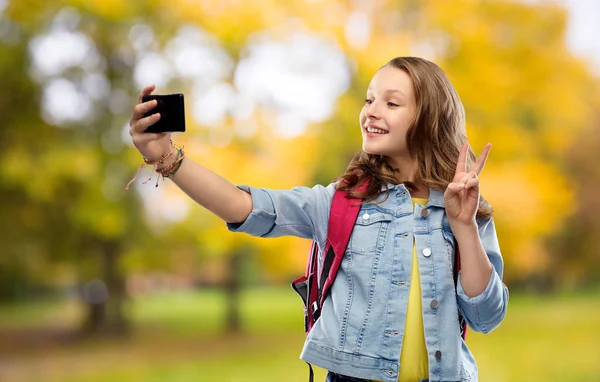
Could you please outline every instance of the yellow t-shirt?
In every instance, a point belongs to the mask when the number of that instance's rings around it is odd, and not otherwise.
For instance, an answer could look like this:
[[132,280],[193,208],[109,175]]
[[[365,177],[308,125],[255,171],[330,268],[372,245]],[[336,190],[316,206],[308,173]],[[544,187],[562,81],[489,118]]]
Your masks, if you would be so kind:
[[[413,238],[413,244],[411,280],[409,294],[406,316],[406,320],[400,362],[400,373],[398,378],[398,382],[411,382],[420,381],[428,378],[428,357],[424,333],[420,277],[418,266],[418,258],[416,250],[416,244]],[[427,200],[420,198],[412,198],[414,207],[416,203],[426,205]]]
[[[422,380],[428,378],[428,357],[424,333],[420,277],[418,266],[418,259],[415,242],[413,241],[412,267],[411,280],[406,317],[406,322],[400,360],[400,372],[398,382],[413,382]],[[413,204],[417,203],[425,206],[428,200],[419,198],[412,198]]]

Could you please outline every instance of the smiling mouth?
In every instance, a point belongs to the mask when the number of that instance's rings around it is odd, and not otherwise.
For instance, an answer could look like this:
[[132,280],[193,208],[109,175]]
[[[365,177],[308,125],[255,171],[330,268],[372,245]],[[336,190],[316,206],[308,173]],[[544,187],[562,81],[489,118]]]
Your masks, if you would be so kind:
[[382,135],[390,133],[389,132],[382,129],[374,128],[370,127],[366,127],[364,130],[368,133],[373,134],[378,134]]

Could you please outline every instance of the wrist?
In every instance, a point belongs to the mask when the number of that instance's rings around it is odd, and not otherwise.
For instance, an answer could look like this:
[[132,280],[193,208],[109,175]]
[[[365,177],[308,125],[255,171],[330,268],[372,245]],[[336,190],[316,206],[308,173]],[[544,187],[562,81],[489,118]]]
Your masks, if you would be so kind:
[[[170,139],[170,150],[164,154],[157,160],[150,160],[144,156],[143,159],[143,163],[139,168],[136,174],[128,183],[125,188],[129,190],[129,187],[135,180],[144,167],[149,165],[154,166],[154,170],[162,176],[163,178],[168,177],[168,178],[173,177],[180,167],[185,155],[183,151],[183,147],[176,147]],[[158,182],[160,176],[157,180],[156,187],[158,187]],[[143,184],[147,183],[151,178],[151,177],[146,181]]]
[[165,163],[165,166],[156,169],[156,172],[160,174],[164,178],[172,178],[179,169],[185,156],[185,154],[182,147],[178,147],[176,154],[173,159],[169,161],[169,164]]
[[161,162],[158,162],[156,166],[156,170],[159,170],[167,167],[171,165],[175,162],[176,158],[176,152],[170,152],[168,156]]
[[462,222],[449,220],[450,227],[455,237],[462,236],[471,234],[475,233],[478,234],[478,226],[475,220],[467,222]]
[[164,166],[165,162],[171,157],[175,150],[175,147],[171,139],[170,141],[170,147],[169,151],[164,153],[161,157],[155,160],[152,160],[145,157],[146,156],[143,157],[145,166],[146,165],[151,165],[155,167],[156,170],[159,166]]

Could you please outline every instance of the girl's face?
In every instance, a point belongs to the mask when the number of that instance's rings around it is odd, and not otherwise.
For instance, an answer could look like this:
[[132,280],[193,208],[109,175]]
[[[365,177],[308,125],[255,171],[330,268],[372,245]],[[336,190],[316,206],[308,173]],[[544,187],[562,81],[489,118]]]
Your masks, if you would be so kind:
[[406,132],[415,118],[416,104],[413,83],[409,75],[402,70],[389,66],[380,69],[373,78],[368,88],[366,101],[360,114],[360,123],[363,141],[362,150],[370,154],[385,155],[389,157],[406,157],[408,153],[406,141]]

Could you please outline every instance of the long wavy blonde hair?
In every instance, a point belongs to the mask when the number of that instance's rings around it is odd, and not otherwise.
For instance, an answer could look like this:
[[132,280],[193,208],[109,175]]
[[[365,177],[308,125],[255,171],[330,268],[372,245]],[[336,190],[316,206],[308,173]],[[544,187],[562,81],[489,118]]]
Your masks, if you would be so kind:
[[[416,106],[415,118],[407,132],[407,147],[411,158],[417,159],[417,170],[415,176],[415,183],[407,181],[403,182],[409,191],[417,191],[416,182],[437,190],[444,191],[453,179],[460,150],[466,140],[465,111],[457,92],[442,69],[434,63],[418,57],[396,57],[385,65],[404,71],[411,77],[414,87]],[[395,184],[399,182],[397,169],[392,168],[386,156],[366,153],[362,151],[354,156],[344,174],[334,180],[339,181],[338,188],[347,191],[353,197],[361,198],[366,202],[372,202],[380,195],[382,186],[390,183]],[[491,217],[493,213],[491,206],[481,197],[477,214],[479,218]],[[477,158],[469,147],[466,166],[471,167]],[[363,193],[355,190],[369,178],[369,185]],[[386,193],[386,199],[389,195],[389,189]]]

